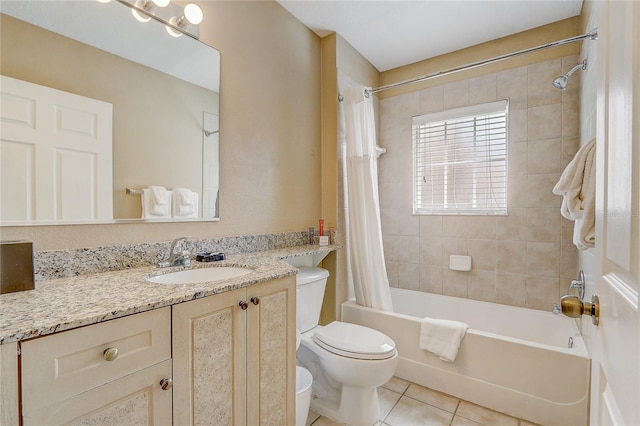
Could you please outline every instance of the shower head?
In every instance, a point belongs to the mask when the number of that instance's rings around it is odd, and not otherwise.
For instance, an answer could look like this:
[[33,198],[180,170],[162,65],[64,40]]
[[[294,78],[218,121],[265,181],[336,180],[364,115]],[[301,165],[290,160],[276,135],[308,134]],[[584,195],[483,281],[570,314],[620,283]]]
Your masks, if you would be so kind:
[[565,74],[554,79],[552,84],[556,88],[561,90],[565,90],[570,76],[576,71],[581,68],[582,70],[586,70],[587,66],[587,61],[586,58],[583,62],[573,67],[570,71]]

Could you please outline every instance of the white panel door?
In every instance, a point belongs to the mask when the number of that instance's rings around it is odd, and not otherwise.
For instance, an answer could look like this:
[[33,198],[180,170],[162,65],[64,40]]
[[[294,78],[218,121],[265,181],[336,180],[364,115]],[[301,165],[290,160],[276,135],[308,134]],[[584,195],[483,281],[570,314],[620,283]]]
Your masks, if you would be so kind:
[[640,279],[640,10],[640,1],[612,1],[598,3],[598,49],[597,164],[596,262],[594,276],[595,292],[600,298],[600,324],[594,329],[594,345],[592,366],[591,425],[640,425],[640,316],[638,310],[638,294]]
[[0,219],[3,223],[40,220],[78,221],[113,218],[112,170],[112,104],[0,75],[1,102],[0,107],[1,130],[0,139],[0,188],[1,192]]

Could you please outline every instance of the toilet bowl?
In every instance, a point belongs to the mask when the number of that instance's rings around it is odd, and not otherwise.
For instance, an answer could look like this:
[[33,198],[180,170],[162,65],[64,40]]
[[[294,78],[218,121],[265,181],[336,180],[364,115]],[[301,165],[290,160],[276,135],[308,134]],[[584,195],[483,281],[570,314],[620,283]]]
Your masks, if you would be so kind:
[[[377,391],[377,387],[385,383],[394,375],[398,360],[398,356],[393,341],[383,334],[371,329],[353,324],[338,322],[334,322],[326,326],[315,328],[302,334],[301,345],[297,353],[298,363],[311,371],[313,378],[311,409],[320,414],[349,425],[372,425],[379,419],[380,411]],[[365,329],[365,334],[378,333],[379,340],[383,340],[377,352],[371,345],[363,345],[360,350],[356,349],[358,339],[351,340],[349,345],[344,345],[342,349],[337,345],[333,347],[318,339],[318,335],[327,329],[348,329],[357,333]]]
[[301,332],[301,344],[297,351],[298,364],[310,371],[313,377],[311,409],[316,412],[339,422],[351,425],[373,425],[379,418],[380,412],[377,391],[377,387],[387,382],[395,373],[398,357],[394,341],[382,333],[367,327],[338,321],[333,322],[325,326],[318,326],[319,314],[328,272],[320,268],[302,267],[299,271],[297,278],[297,326]]

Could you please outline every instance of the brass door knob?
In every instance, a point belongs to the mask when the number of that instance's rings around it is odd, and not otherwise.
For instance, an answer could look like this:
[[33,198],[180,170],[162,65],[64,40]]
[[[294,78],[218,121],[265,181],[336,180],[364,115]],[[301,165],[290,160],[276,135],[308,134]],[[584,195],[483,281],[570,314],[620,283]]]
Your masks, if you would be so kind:
[[170,378],[162,378],[160,382],[161,389],[166,391],[172,388],[172,379]]
[[591,303],[587,302],[582,302],[578,296],[566,295],[561,298],[561,309],[563,314],[572,318],[577,318],[583,315],[590,315],[592,319],[592,323],[595,325],[599,325],[599,299],[597,295],[593,295],[592,298]]
[[260,301],[259,297],[255,296],[253,298],[252,296],[250,300],[254,305],[258,305]]
[[115,360],[118,356],[119,352],[117,348],[113,347],[115,348],[108,348],[103,351],[103,358],[107,361],[111,361]]
[[248,307],[248,303],[245,301],[241,301],[240,300],[239,305],[242,310],[246,310]]

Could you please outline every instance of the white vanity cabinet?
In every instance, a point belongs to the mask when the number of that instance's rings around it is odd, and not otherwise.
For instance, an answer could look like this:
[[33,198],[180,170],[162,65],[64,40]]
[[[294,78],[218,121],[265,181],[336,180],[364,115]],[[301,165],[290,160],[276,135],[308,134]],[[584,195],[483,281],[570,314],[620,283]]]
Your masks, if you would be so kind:
[[295,423],[295,278],[292,276],[173,306],[172,324],[174,372],[174,425],[208,424],[213,425],[291,425]]
[[167,307],[22,342],[21,347],[21,373],[22,417],[24,425],[64,424],[171,424],[172,412],[172,394],[170,382],[172,371],[171,361],[170,308]]

